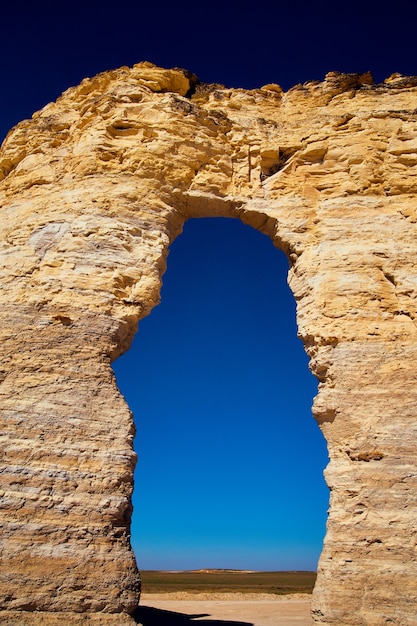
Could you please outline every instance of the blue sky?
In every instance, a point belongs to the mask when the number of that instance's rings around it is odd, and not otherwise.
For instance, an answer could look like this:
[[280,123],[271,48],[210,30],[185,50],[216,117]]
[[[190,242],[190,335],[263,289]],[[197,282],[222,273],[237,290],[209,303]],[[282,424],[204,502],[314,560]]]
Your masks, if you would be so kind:
[[[327,461],[325,442],[309,411],[317,385],[307,368],[307,358],[296,335],[293,299],[286,285],[287,261],[265,236],[233,220],[192,220],[172,246],[160,304],[141,324],[132,350],[115,364],[119,384],[136,416],[139,460],[135,487],[132,539],[140,568],[171,568],[220,567],[260,569],[315,569],[324,534],[328,493],[321,474]],[[2,9],[0,48],[1,70],[0,141],[14,124],[58,97],[63,90],[100,71],[148,60],[165,67],[181,66],[195,72],[203,82],[220,82],[227,86],[253,88],[275,81],[285,89],[305,80],[322,79],[328,71],[372,72],[377,83],[394,72],[417,75],[416,1],[397,0],[395,4],[354,0],[348,3],[293,1],[245,5],[242,1],[156,3],[128,0],[118,5],[89,0],[57,3],[47,0],[30,3],[7,3]]]
[[311,404],[318,385],[309,371],[303,345],[296,335],[295,301],[286,283],[288,261],[266,236],[232,218],[191,219],[170,249],[160,305],[140,323],[133,348],[114,364],[120,387],[136,416],[138,461],[134,502],[133,544],[143,568],[192,568],[215,567],[254,569],[315,569],[322,543],[329,493],[321,474],[327,461],[326,444],[311,414]]

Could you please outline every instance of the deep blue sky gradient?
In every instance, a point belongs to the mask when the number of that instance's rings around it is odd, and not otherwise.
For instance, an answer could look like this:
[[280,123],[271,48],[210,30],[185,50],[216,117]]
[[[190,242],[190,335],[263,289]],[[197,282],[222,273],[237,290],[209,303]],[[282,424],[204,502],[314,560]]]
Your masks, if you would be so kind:
[[0,139],[16,123],[56,98],[65,89],[101,71],[148,60],[164,67],[184,67],[197,74],[203,82],[219,82],[231,87],[255,88],[270,82],[277,82],[285,89],[304,81],[323,78],[328,71],[359,72],[372,71],[376,81],[381,81],[393,72],[416,75],[416,51],[417,3],[413,0],[396,0],[395,4],[372,0],[352,0],[346,4],[320,0],[314,2],[303,0],[264,2],[246,4],[240,0],[212,0],[208,2],[146,2],[128,0],[111,3],[100,0],[78,0],[58,2],[50,0],[39,0],[33,3],[7,2],[2,6],[0,28],[1,90],[1,114]]
[[133,545],[143,568],[198,568],[213,567],[255,569],[315,569],[324,534],[328,494],[321,472],[327,461],[326,444],[309,410],[318,385],[308,369],[308,360],[296,331],[294,299],[286,283],[289,262],[267,237],[235,219],[211,218],[188,220],[183,233],[171,246],[160,305],[140,323],[133,348],[114,364],[121,389],[135,414],[138,430],[136,448],[139,455],[134,502],[135,512]]
[[[321,475],[327,460],[325,443],[309,411],[317,385],[307,368],[307,360],[296,334],[293,299],[286,285],[287,261],[267,238],[234,220],[192,220],[172,246],[160,304],[141,324],[133,349],[115,364],[119,384],[135,414],[139,459],[134,500],[135,510],[132,537],[140,568],[171,568],[220,567],[262,569],[315,569],[324,533],[328,493]],[[2,7],[0,31],[1,84],[0,97],[0,141],[14,124],[58,97],[63,90],[100,71],[148,60],[165,67],[181,66],[195,72],[203,82],[219,82],[231,87],[255,88],[272,81],[286,89],[305,80],[322,79],[328,71],[363,72],[370,70],[378,83],[394,72],[417,75],[417,3],[413,0],[398,0],[394,3],[353,0],[349,3],[293,1],[246,4],[241,1],[181,2],[56,2],[39,0],[32,3],[8,3]]]

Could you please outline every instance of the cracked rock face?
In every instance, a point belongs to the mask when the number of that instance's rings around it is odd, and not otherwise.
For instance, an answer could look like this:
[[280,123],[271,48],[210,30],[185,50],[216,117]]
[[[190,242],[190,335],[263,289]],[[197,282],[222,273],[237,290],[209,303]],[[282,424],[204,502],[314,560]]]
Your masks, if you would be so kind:
[[140,320],[157,304],[168,248],[190,216],[225,216],[238,218],[267,234],[290,259],[289,283],[296,299],[299,332],[320,385],[313,412],[328,442],[330,460],[325,476],[331,492],[328,526],[312,606],[313,623],[336,626],[416,624],[417,371],[417,210],[417,79],[395,75],[379,86],[367,75],[327,74],[325,81],[299,85],[284,94],[277,84],[250,91],[198,84],[192,74],[142,63],[89,78],[10,131],[0,152],[1,356],[1,541],[0,622],[10,624],[106,624],[134,624],[129,616],[138,602],[140,580],[129,542],[130,502],[134,464],[132,416],[115,383],[110,362],[128,348]]

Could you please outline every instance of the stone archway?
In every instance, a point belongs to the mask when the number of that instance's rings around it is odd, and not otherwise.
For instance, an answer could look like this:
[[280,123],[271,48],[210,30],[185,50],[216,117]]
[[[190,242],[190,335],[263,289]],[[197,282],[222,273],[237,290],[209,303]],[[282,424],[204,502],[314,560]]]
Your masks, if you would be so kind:
[[[288,260],[263,234],[233,218],[200,218],[187,220],[182,233],[170,247],[161,293],[161,303],[143,320],[129,350],[112,364],[120,391],[133,412],[137,430],[134,447],[138,455],[132,500],[131,543],[137,557],[139,570],[216,568],[316,570],[325,531],[329,494],[322,473],[328,461],[326,443],[311,413],[312,400],[317,393],[317,379],[309,372],[306,355],[295,325],[295,301],[287,284]],[[141,588],[146,595],[147,580]]]
[[139,579],[129,542],[130,499],[134,464],[132,417],[114,382],[109,362],[129,347],[139,319],[147,314],[158,300],[167,249],[189,216],[234,216],[267,234],[291,261],[289,282],[297,302],[298,329],[321,385],[313,410],[329,446],[330,462],[325,474],[331,493],[328,527],[313,602],[313,619],[316,624],[347,625],[412,624],[415,619],[416,407],[416,207],[416,80],[397,76],[375,87],[369,75],[327,75],[324,82],[297,86],[284,95],[276,84],[252,91],[197,84],[195,77],[182,70],[165,70],[146,63],[101,74],[85,81],[16,127],[8,136],[1,150],[2,360],[2,545],[1,616],[11,624],[28,624],[65,622],[76,624],[82,611],[93,624],[128,624],[138,598]]

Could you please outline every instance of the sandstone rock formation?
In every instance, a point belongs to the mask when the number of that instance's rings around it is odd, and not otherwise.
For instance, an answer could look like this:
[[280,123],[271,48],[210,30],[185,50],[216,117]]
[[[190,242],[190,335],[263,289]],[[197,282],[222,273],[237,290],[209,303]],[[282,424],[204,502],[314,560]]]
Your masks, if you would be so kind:
[[296,299],[299,332],[311,360],[311,369],[321,381],[313,412],[328,442],[330,462],[325,474],[331,493],[329,520],[312,606],[313,623],[337,626],[416,625],[417,371],[417,207],[417,80],[396,75],[376,86],[369,75],[328,74],[324,81],[298,85],[284,94],[277,84],[250,91],[199,84],[191,73],[140,63],[85,80],[8,133],[0,153],[1,353],[1,543],[0,622],[7,624],[132,624],[130,614],[138,602],[139,577],[129,542],[130,501],[134,464],[132,416],[116,386],[110,363],[128,347],[140,321],[158,301],[168,248],[190,216],[227,216],[240,219],[268,235],[290,258],[289,283]]

